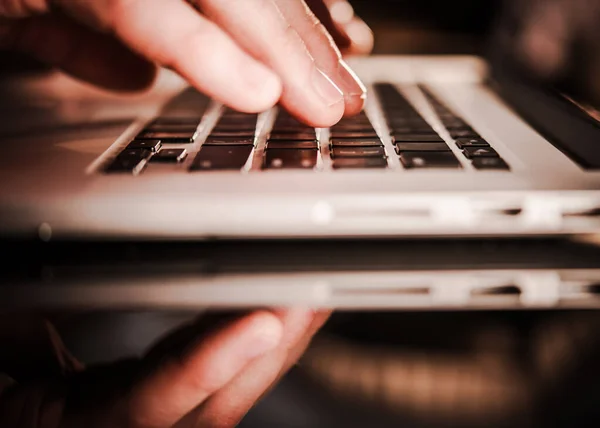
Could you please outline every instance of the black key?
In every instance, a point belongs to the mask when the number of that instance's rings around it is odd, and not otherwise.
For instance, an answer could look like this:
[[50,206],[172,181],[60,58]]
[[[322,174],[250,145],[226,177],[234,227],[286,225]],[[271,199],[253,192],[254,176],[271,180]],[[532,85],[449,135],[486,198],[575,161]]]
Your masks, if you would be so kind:
[[388,164],[386,159],[382,157],[368,157],[366,158],[340,158],[334,159],[332,165],[334,169],[360,169],[383,168],[387,168]]
[[150,150],[136,149],[125,149],[116,157],[106,169],[106,171],[111,173],[116,172],[125,172],[135,174],[139,173],[143,169],[151,155]]
[[209,137],[212,138],[231,138],[250,139],[254,139],[255,132],[252,128],[252,130],[241,130],[233,131],[213,130]]
[[347,132],[363,132],[372,131],[374,127],[370,124],[350,124],[348,125],[339,126],[337,125],[332,127],[331,129],[332,131]]
[[227,132],[244,131],[248,131],[254,135],[256,128],[257,124],[254,122],[252,123],[240,123],[236,124],[220,123],[216,124],[212,129],[212,132],[218,131]]
[[433,134],[391,134],[395,142],[445,142],[439,135],[431,133]]
[[265,152],[264,165],[264,169],[311,169],[315,167],[317,162],[318,151],[314,150],[297,150],[275,149],[270,149]]
[[349,157],[385,157],[386,154],[383,145],[378,147],[333,147],[331,154],[332,158]]
[[473,165],[476,169],[483,170],[510,170],[510,168],[506,162],[500,158],[487,157],[489,158],[477,158],[473,160]]
[[310,133],[315,132],[314,128],[309,127],[302,125],[303,126],[297,125],[292,125],[288,126],[275,126],[271,131],[272,135],[274,133],[280,134],[287,133],[285,134],[296,133]]
[[335,139],[335,138],[331,140],[331,146],[335,148],[336,147],[373,147],[382,146],[382,141],[378,138],[374,138],[352,139]]
[[410,169],[441,168],[452,168],[456,169],[461,167],[460,163],[453,153],[439,152],[405,152],[400,155],[400,159],[405,168]]
[[457,139],[456,144],[461,150],[464,149],[472,147],[489,147],[489,144],[485,141],[484,140],[475,138],[476,139]]
[[247,145],[245,146],[202,146],[201,150],[194,160],[190,170],[194,171],[215,170],[239,170],[245,165],[253,148],[252,146]]
[[162,149],[150,159],[152,162],[171,163],[177,163],[181,162],[186,158],[187,154],[185,149]]
[[169,143],[193,143],[195,136],[195,132],[164,132],[142,131],[135,139],[146,139],[161,140],[162,144]]
[[307,125],[291,117],[278,117],[275,122],[274,127],[294,127],[292,126],[301,127],[306,127]]
[[188,129],[191,128],[197,128],[201,120],[201,117],[183,117],[179,118],[175,117],[159,117],[149,124],[149,127],[157,127],[161,126],[172,127],[180,127]]
[[150,151],[146,149],[138,149],[126,148],[120,152],[118,156],[118,157],[125,158],[138,158],[149,159],[152,155],[151,151]]
[[422,127],[423,126],[427,126],[432,127],[425,120],[420,117],[389,117],[387,122],[390,127],[397,126],[397,127],[412,126]]
[[292,140],[285,141],[287,140],[269,140],[267,143],[267,150],[276,149],[297,149],[318,150],[318,144],[316,140],[308,140],[304,141]]
[[480,138],[479,134],[476,132],[472,130],[461,130],[455,131],[457,130],[451,131],[453,130],[449,131],[449,132],[452,138],[456,139],[463,138],[470,138],[468,139],[476,138]]
[[219,137],[209,136],[203,145],[204,146],[254,146],[254,137],[242,137],[238,138],[234,137],[229,138],[225,137]]
[[467,123],[460,119],[456,118],[446,119],[442,118],[442,122],[447,129],[470,129],[470,127]]
[[232,113],[227,113],[221,116],[218,120],[219,123],[237,124],[242,123],[255,123],[258,119],[258,115],[254,114]]
[[226,122],[221,122],[217,123],[213,129],[217,130],[228,131],[250,130],[254,131],[256,127],[257,123],[253,121],[250,122],[246,121],[236,121],[232,123],[228,121]]
[[394,127],[390,127],[391,134],[403,135],[410,134],[437,134],[430,125],[424,126],[414,126]]
[[372,130],[368,131],[343,131],[331,130],[331,138],[341,139],[345,139],[368,138],[378,138],[378,135],[373,128]]
[[444,143],[396,143],[396,153],[409,152],[449,152],[452,150]]
[[494,149],[490,147],[468,147],[463,150],[463,152],[467,158],[471,159],[480,158],[499,157],[498,153]]
[[331,128],[337,128],[344,129],[348,127],[361,127],[368,128],[372,127],[372,123],[369,119],[365,118],[366,119],[356,120],[343,120],[332,126]]
[[292,141],[294,140],[299,141],[303,141],[316,140],[316,134],[313,129],[313,132],[289,133],[271,133],[269,137],[269,141],[276,141],[280,140],[287,141]]
[[198,123],[188,125],[180,124],[151,124],[146,127],[144,131],[158,132],[171,133],[189,133],[191,136],[195,133],[198,127]]
[[472,128],[468,126],[464,127],[465,126],[457,127],[448,127],[447,125],[446,129],[447,129],[449,133],[468,132],[472,133],[476,133]]
[[210,99],[206,96],[195,89],[190,87],[186,89],[172,99],[165,105],[160,114],[160,118],[173,118],[178,119],[183,118],[190,119],[196,119],[196,123],[200,123],[200,120],[210,103]]
[[148,150],[152,152],[155,152],[159,150],[161,146],[161,140],[134,140],[128,144],[127,149],[135,149]]

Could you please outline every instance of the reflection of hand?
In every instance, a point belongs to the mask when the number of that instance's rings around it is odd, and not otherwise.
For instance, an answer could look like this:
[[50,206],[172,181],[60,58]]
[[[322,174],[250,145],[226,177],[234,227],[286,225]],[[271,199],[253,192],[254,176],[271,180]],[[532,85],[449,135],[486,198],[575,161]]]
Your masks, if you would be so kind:
[[[284,310],[275,312],[259,311],[226,320],[219,316],[221,326],[215,329],[213,316],[202,318],[200,322],[186,327],[164,339],[143,358],[85,370],[58,384],[12,388],[0,396],[0,425],[4,428],[109,428],[225,427],[234,426],[254,404],[297,360],[304,351],[313,336],[327,319],[329,314],[303,310]],[[214,328],[198,341],[199,331],[210,324]]]
[[[330,126],[344,114],[357,113],[363,106],[365,89],[344,62],[328,31],[333,30],[336,38],[346,49],[356,52],[370,49],[370,37],[356,19],[337,24],[322,0],[308,0],[316,13],[311,12],[303,0],[0,0],[0,47],[23,50],[82,79],[114,89],[140,89],[148,86],[154,78],[156,64],[173,68],[198,89],[235,109],[250,112],[261,112],[279,101],[295,115],[316,126]],[[349,5],[343,0],[328,0],[336,11]]]

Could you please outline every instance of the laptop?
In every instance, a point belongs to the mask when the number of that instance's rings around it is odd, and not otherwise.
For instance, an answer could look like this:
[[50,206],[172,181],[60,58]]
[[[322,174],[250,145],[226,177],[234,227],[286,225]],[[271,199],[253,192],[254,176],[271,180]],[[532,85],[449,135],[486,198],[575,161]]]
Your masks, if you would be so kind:
[[[234,112],[205,97],[170,72],[164,71],[153,93],[127,98],[105,94],[56,74],[40,77],[18,77],[2,84],[2,155],[0,159],[0,232],[3,236],[54,239],[88,238],[186,240],[256,238],[547,236],[595,233],[600,229],[600,125],[593,112],[594,89],[554,87],[533,79],[516,64],[518,14],[504,13],[487,58],[463,56],[378,56],[349,59],[350,64],[367,85],[369,94],[364,112],[327,129],[315,129],[300,123],[279,107],[256,115]],[[588,50],[591,65],[599,51]]]

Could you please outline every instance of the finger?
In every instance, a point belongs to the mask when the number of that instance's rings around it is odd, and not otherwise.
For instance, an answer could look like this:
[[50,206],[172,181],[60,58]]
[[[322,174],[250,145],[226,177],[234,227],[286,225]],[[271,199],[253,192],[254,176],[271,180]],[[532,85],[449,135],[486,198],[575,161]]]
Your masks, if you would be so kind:
[[[374,36],[368,25],[361,19],[355,15],[354,10],[347,0],[307,0],[312,8],[312,4],[326,4],[330,20],[323,21],[327,28],[332,34],[337,43],[339,39],[343,45],[339,47],[344,55],[365,55],[372,51],[374,44]],[[317,16],[321,17],[318,13]]]
[[278,312],[284,326],[284,335],[281,343],[278,348],[253,362],[229,384],[212,397],[194,412],[187,417],[178,428],[183,428],[205,426],[235,426],[257,402],[263,396],[267,393],[295,362],[291,362],[290,357],[298,358],[306,347],[315,333],[324,321],[323,314],[299,309]]
[[356,114],[362,110],[366,96],[366,88],[343,60],[333,40],[323,25],[311,11],[303,0],[292,1],[288,0],[275,0],[281,12],[300,35],[318,67],[328,75],[344,93],[345,105],[345,114],[350,115]]
[[170,427],[213,394],[226,385],[254,359],[276,348],[282,339],[283,329],[281,321],[269,312],[262,311],[253,313],[229,324],[208,336],[181,357],[172,357],[164,362],[143,380],[136,385],[132,391],[128,403],[127,417],[129,426],[149,428],[157,427]]
[[213,23],[198,13],[192,6],[181,0],[54,0],[64,9],[80,19],[112,32],[132,49],[147,58],[160,64],[174,69],[199,90],[237,110],[248,112],[258,112],[268,109],[278,101],[281,93],[281,85],[279,79],[273,72],[239,48],[233,40]]
[[[323,0],[305,0],[307,4],[319,20],[325,27],[333,39],[338,48],[342,51],[344,51],[348,49],[352,43],[347,34],[340,29],[338,25],[334,22],[332,13],[331,6]],[[350,6],[353,15],[353,10],[349,3],[343,2]]]
[[2,23],[0,46],[25,52],[40,61],[61,69],[77,78],[87,82],[102,86],[108,89],[130,91],[145,89],[154,81],[156,70],[155,66],[132,52],[111,36],[93,32],[65,17],[49,15]]
[[266,64],[279,75],[283,83],[283,95],[281,101],[285,108],[301,120],[313,126],[329,126],[337,122],[343,114],[344,110],[343,94],[326,71],[320,69],[307,50],[305,45],[295,28],[288,23],[272,0],[194,0],[200,9],[224,29],[245,49],[252,55]]

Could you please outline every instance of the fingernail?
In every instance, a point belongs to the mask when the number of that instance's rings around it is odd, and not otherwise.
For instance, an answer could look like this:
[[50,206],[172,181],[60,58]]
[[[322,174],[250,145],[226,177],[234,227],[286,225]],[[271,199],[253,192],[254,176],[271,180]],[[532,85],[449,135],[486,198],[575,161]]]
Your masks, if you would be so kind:
[[312,82],[315,90],[327,106],[332,106],[343,101],[344,97],[343,93],[327,75],[317,68],[315,67],[313,70]]
[[339,71],[340,81],[346,96],[355,97],[360,97],[364,99],[367,91],[365,86],[354,72],[348,65],[344,60],[340,60],[339,65]]
[[259,357],[276,348],[281,343],[283,332],[283,327],[281,322],[274,316],[270,316],[261,320],[254,326],[254,330],[249,344],[246,349],[248,357],[253,358]]

